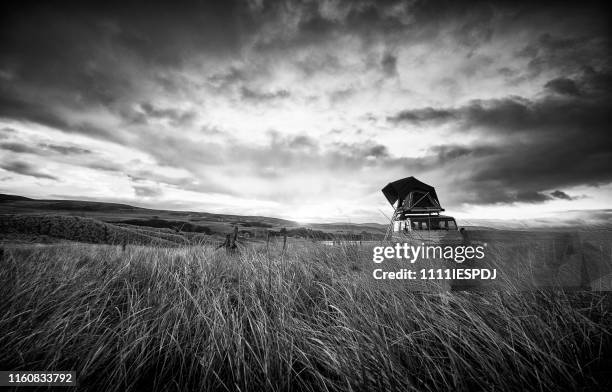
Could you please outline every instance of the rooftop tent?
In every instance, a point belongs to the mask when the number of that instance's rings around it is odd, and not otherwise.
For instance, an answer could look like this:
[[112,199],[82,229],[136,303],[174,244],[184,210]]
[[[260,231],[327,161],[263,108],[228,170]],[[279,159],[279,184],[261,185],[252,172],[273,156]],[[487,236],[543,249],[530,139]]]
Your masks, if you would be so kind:
[[444,211],[441,207],[434,187],[424,183],[411,176],[406,178],[389,183],[381,190],[391,205],[393,205],[398,201],[397,209],[409,212],[435,212]]

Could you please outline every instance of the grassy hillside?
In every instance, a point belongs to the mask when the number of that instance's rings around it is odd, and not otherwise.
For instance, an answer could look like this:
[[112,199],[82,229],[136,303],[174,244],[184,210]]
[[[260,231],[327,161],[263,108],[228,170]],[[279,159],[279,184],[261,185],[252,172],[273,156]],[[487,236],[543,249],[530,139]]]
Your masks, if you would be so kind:
[[103,222],[95,219],[73,216],[51,215],[0,215],[0,241],[5,242],[23,242],[25,238],[30,242],[51,242],[48,240],[62,240],[91,243],[106,244],[131,244],[165,246],[175,246],[181,244],[211,240],[210,236],[200,235],[196,233],[176,233],[157,230],[153,228],[127,225],[117,225]]
[[82,214],[95,216],[101,220],[110,219],[152,218],[167,219],[175,219],[179,218],[189,221],[206,221],[233,224],[242,224],[246,226],[277,227],[290,227],[297,226],[296,222],[276,218],[256,216],[246,216],[222,214],[215,214],[203,212],[176,211],[151,209],[136,207],[124,204],[89,201],[71,200],[39,200],[13,195],[0,194],[0,213],[17,213],[21,214],[32,213],[43,213],[56,214],[60,212],[76,215]]
[[370,279],[371,261],[356,246],[328,247],[296,242],[284,253],[251,245],[234,256],[205,247],[154,248],[130,246],[123,252],[119,246],[62,244],[38,247],[8,246],[0,263],[0,369],[76,369],[81,390],[181,390],[240,390],[245,391],[318,390],[341,391],[367,390],[542,391],[575,390],[580,386],[603,388],[601,357],[610,356],[611,299],[608,293],[519,291],[509,285],[498,291],[429,293],[412,291],[406,286],[378,285]]
[[[276,218],[256,216],[246,216],[179,211],[157,210],[135,207],[123,204],[72,200],[38,200],[12,195],[0,194],[0,214],[71,216],[94,219],[103,222],[113,224],[127,224],[144,227],[169,228],[174,230],[180,227],[181,231],[223,235],[231,232],[236,225],[242,233],[247,233],[251,237],[265,237],[266,229],[277,233],[283,228],[289,229],[289,236],[307,236],[319,238],[324,238],[328,235],[339,236],[353,236],[357,234],[364,234],[368,237],[384,234],[386,226],[374,224],[343,224],[300,225],[296,222]],[[306,234],[305,229],[311,230]]]

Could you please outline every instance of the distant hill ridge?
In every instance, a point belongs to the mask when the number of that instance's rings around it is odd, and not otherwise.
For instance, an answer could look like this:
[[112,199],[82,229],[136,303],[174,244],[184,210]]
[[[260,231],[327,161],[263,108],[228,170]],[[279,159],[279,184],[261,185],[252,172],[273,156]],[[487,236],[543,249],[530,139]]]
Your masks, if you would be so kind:
[[10,201],[29,200],[34,200],[26,197],[16,195],[2,194],[0,192],[0,202]]
[[301,225],[294,221],[278,218],[259,216],[247,216],[188,211],[159,210],[133,206],[126,204],[94,201],[33,199],[17,195],[0,194],[0,214],[71,216],[85,218],[92,218],[98,221],[113,225],[130,225],[134,231],[136,227],[164,228],[179,231],[222,235],[232,232],[234,227],[238,227],[241,233],[248,236],[261,236],[261,232],[266,230],[277,231],[283,228],[289,230],[289,235],[302,236],[314,236],[326,239],[326,233],[332,235],[373,234],[377,235],[384,234],[385,225],[372,223],[362,224],[343,223],[309,224]]
[[[257,216],[247,216],[224,214],[217,214],[205,212],[185,211],[160,210],[134,206],[126,204],[94,201],[51,199],[34,199],[16,195],[4,194],[0,194],[0,203],[10,203],[15,210],[14,212],[21,212],[26,209],[35,210],[50,210],[73,211],[102,211],[110,212],[118,210],[124,210],[139,211],[149,215],[162,214],[169,214],[177,216],[220,217],[225,220],[230,219],[264,220],[267,222],[272,222],[277,225],[298,226],[296,222],[278,218]],[[0,206],[0,208],[7,208],[8,206]],[[6,213],[10,211],[0,211]]]

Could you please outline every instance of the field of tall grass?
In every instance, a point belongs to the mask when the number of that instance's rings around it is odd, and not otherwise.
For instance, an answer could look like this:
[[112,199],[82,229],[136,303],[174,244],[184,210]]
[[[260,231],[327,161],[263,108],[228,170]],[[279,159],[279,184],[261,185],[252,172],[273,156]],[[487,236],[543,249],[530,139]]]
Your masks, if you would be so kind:
[[381,285],[371,279],[372,257],[355,245],[332,247],[307,242],[290,244],[286,252],[252,244],[231,255],[210,245],[163,248],[85,244],[63,244],[32,246],[6,245],[0,267],[0,369],[21,370],[77,370],[79,390],[248,391],[412,391],[512,391],[519,390],[548,391],[604,388],[601,377],[593,378],[601,368],[600,359],[610,355],[611,299],[608,293],[520,290],[510,285],[501,290],[466,292],[419,292],[400,285]]

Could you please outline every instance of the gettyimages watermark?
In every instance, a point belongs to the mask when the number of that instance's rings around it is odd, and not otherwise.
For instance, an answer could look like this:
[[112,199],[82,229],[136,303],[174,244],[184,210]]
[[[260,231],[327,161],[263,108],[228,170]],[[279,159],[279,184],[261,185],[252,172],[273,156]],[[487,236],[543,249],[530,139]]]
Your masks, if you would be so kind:
[[[497,270],[486,268],[462,268],[457,266],[467,261],[480,261],[485,259],[486,244],[474,246],[468,245],[427,245],[423,243],[419,245],[398,242],[393,246],[377,246],[373,248],[372,261],[376,264],[380,264],[386,261],[394,260],[411,264],[409,268],[402,268],[392,271],[385,271],[381,268],[375,268],[372,273],[374,279],[379,280],[458,280],[493,280],[497,278]],[[419,268],[414,264],[426,260],[437,260],[448,261],[452,263],[441,268]]]

